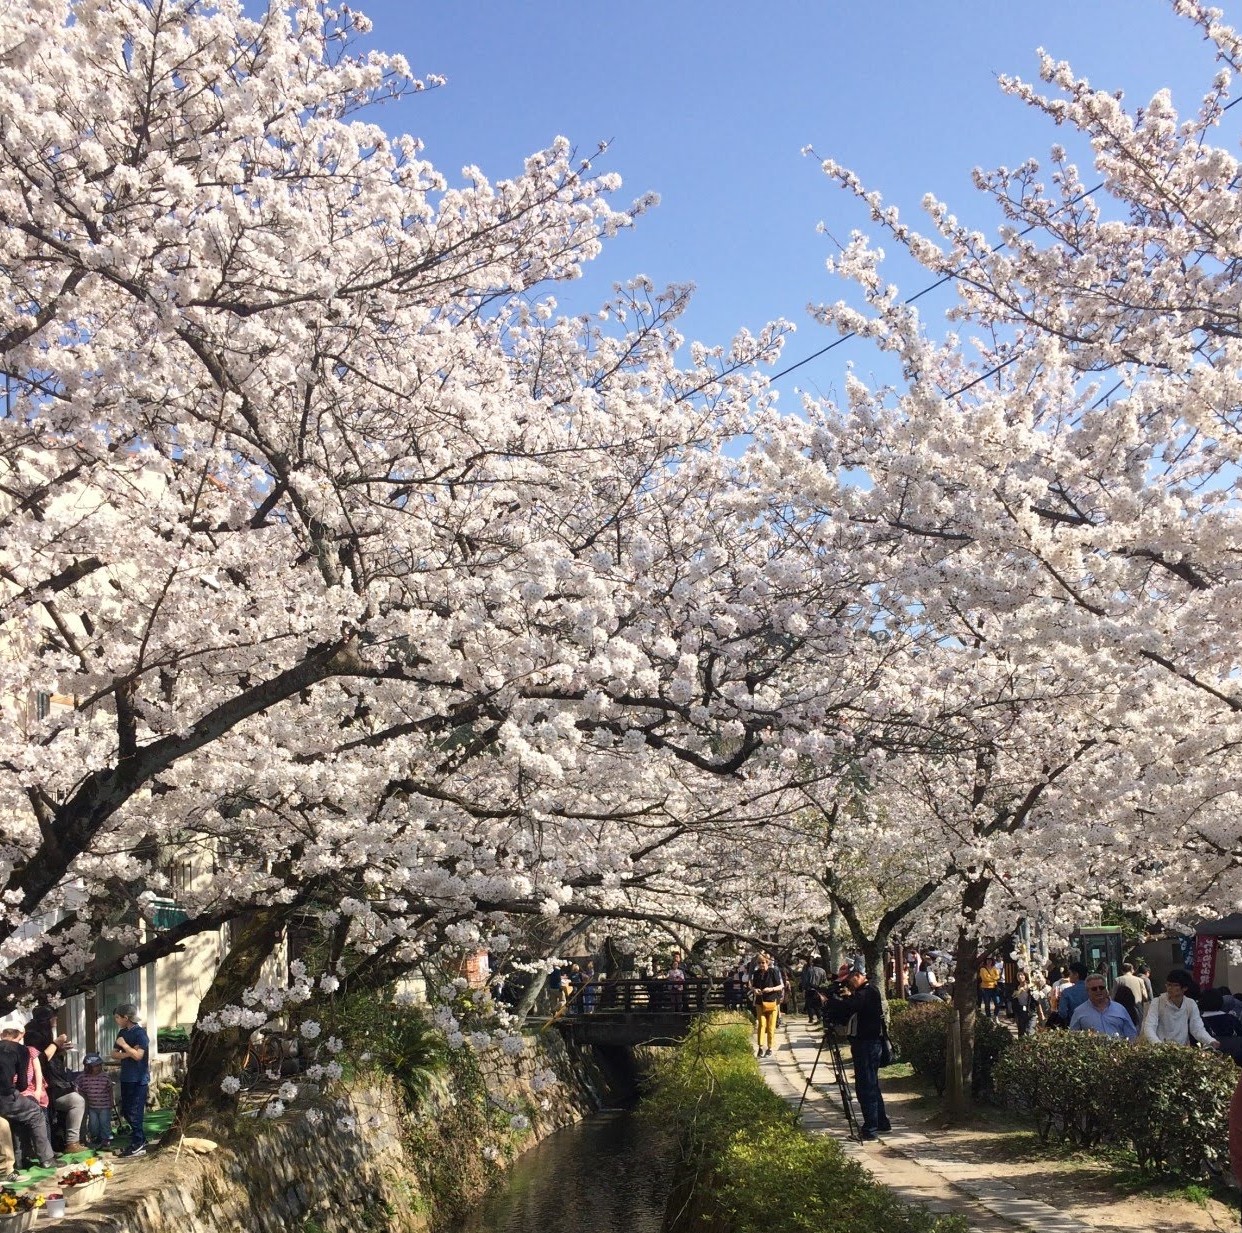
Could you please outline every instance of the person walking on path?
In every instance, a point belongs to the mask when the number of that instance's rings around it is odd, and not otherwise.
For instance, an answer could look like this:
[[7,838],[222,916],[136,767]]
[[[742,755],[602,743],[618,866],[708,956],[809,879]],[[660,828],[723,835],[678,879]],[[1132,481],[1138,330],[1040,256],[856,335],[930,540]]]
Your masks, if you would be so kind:
[[809,958],[804,965],[800,977],[800,982],[803,993],[804,1007],[808,1017],[808,1025],[818,1022],[822,1000],[820,990],[827,980],[827,975],[820,963],[819,956],[815,955]]
[[1145,994],[1145,1000],[1148,1005],[1154,1001],[1155,997],[1150,975],[1150,969],[1146,963],[1140,962],[1137,966],[1136,974],[1144,986]]
[[765,953],[760,953],[756,967],[751,977],[751,987],[755,1006],[757,1041],[757,1057],[771,1057],[783,987],[783,979],[779,971],[771,964],[769,956]]
[[1134,963],[1127,962],[1122,965],[1122,972],[1112,990],[1112,996],[1115,1001],[1119,989],[1126,988],[1133,994],[1135,1003],[1139,1011],[1140,1021],[1146,1012],[1147,1006],[1151,999],[1150,994],[1150,985],[1144,983],[1143,979],[1136,974]]
[[1037,1001],[1031,986],[1028,974],[1023,970],[1018,973],[1016,988],[1012,997],[1012,1010],[1019,1037],[1033,1032],[1037,1013]]
[[134,1004],[123,1003],[113,1012],[118,1031],[112,1058],[120,1062],[121,1109],[122,1115],[130,1125],[132,1133],[129,1145],[118,1154],[123,1157],[132,1157],[146,1154],[144,1120],[150,1074],[149,1067],[149,1037],[139,1021],[137,1008]]
[[1087,1031],[1131,1041],[1137,1037],[1137,1029],[1128,1012],[1110,998],[1105,978],[1099,974],[1091,974],[1085,983],[1088,1000],[1075,1010],[1069,1024],[1070,1031]]
[[1087,1002],[1088,996],[1085,983],[1088,973],[1087,965],[1079,960],[1069,964],[1068,974],[1071,984],[1060,992],[1056,1012],[1066,1025],[1072,1022],[1073,1016],[1078,1007]]
[[1186,995],[1193,986],[1192,978],[1186,970],[1174,969],[1166,979],[1166,992],[1155,999],[1149,1008],[1143,1023],[1142,1038],[1151,1043],[1169,1042],[1189,1045],[1191,1038],[1209,1048],[1219,1048],[1221,1044],[1206,1030],[1197,1004]]
[[860,1137],[863,1141],[875,1140],[880,1134],[891,1131],[879,1080],[879,1065],[884,1033],[883,1005],[880,992],[869,980],[866,972],[855,969],[846,978],[849,994],[830,1001],[825,1007],[825,1018],[841,1025],[854,1018],[854,1030],[850,1038],[856,1096],[863,1115]]

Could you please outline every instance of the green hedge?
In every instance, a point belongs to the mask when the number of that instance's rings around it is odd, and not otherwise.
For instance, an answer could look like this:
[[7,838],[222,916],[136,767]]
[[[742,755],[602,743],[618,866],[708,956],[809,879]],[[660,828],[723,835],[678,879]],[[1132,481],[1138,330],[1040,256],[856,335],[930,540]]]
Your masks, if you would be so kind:
[[1031,1114],[1041,1138],[1055,1137],[1087,1148],[1105,1141],[1132,1149],[1141,1168],[1150,1173],[1169,1173],[1191,1181],[1211,1168],[1223,1167],[1227,1159],[1228,1107],[1239,1074],[1232,1060],[1213,1051],[1173,1045],[1128,1044],[1088,1032],[1044,1032],[1018,1041],[997,1066],[995,1084],[998,1096],[1012,1106]]
[[683,1171],[669,1207],[671,1229],[710,1233],[855,1233],[964,1233],[965,1223],[958,1217],[941,1217],[901,1204],[889,1191],[873,1182],[859,1164],[847,1159],[834,1139],[806,1134],[793,1123],[787,1104],[767,1087],[752,1056],[746,1025],[715,1022],[699,1026],[681,1047],[658,1062],[644,1112],[653,1128],[676,1135],[682,1149]]
[[1031,1114],[1041,1141],[1053,1136],[1080,1147],[1090,1147],[1100,1142],[1110,1131],[1111,1125],[1122,1107],[1137,1118],[1145,1115],[1121,1084],[1122,1046],[1114,1039],[1088,1032],[1046,1031],[1020,1039],[998,1064],[994,1078],[997,1097],[1004,1103]]
[[[935,1086],[938,1093],[943,1094],[946,1086],[946,1050],[948,1026],[954,1012],[948,1004],[921,1003],[912,1005],[891,1019],[889,1032],[900,1059],[910,1064],[917,1075]],[[998,1060],[1014,1041],[1012,1034],[994,1020],[978,1015],[976,1019],[972,1086],[976,1095],[989,1091],[993,1082],[993,1072]]]

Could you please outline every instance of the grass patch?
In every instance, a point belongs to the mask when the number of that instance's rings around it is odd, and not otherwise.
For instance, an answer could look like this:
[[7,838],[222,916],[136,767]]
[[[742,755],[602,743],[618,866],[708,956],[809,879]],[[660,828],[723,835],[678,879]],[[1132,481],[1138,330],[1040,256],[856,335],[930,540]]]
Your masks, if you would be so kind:
[[965,1233],[965,1222],[958,1216],[939,1216],[901,1204],[888,1190],[872,1181],[860,1164],[846,1158],[834,1139],[807,1134],[793,1123],[788,1105],[765,1085],[751,1053],[748,1027],[744,1024],[714,1021],[698,1026],[680,1048],[657,1064],[652,1093],[642,1108],[650,1125],[674,1136],[682,1151],[679,1180],[670,1203],[669,1227],[674,1233],[692,1229],[699,1233],[820,1233],[827,1228],[836,1233]]
[[1136,1153],[1124,1143],[1105,1142],[1088,1149],[1061,1138],[1041,1139],[1027,1114],[989,1099],[978,1100],[972,1105],[967,1123],[949,1118],[946,1103],[929,1082],[897,1065],[884,1071],[885,1094],[903,1093],[908,1099],[902,1110],[932,1131],[938,1124],[970,1138],[962,1146],[970,1155],[998,1163],[1019,1162],[1037,1164],[1048,1163],[1065,1187],[1088,1185],[1104,1195],[1119,1198],[1140,1197],[1207,1207],[1213,1200],[1236,1209],[1237,1193],[1215,1177],[1188,1182],[1167,1176],[1154,1176],[1142,1167]]

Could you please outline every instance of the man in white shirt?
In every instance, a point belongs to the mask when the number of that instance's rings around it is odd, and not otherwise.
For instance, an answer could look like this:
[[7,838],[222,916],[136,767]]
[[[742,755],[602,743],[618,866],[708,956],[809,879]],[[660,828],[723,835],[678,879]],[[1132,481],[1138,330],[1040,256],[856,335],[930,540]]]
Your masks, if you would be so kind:
[[1191,1038],[1209,1048],[1220,1048],[1219,1042],[1207,1031],[1196,1003],[1186,995],[1194,982],[1185,970],[1172,970],[1166,979],[1166,992],[1156,999],[1149,1008],[1143,1023],[1142,1038],[1150,1043],[1168,1042],[1189,1045]]

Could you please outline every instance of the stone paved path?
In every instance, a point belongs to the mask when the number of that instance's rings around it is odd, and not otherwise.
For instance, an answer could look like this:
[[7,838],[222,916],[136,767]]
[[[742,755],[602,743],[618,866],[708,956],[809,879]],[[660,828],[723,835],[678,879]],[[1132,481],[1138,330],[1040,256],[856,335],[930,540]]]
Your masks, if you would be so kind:
[[[827,1051],[814,1071],[814,1082],[803,1105],[801,1119],[807,1130],[836,1137],[847,1155],[859,1161],[874,1177],[907,1203],[919,1204],[937,1212],[954,1212],[965,1216],[972,1233],[1092,1233],[1100,1228],[1065,1215],[1046,1203],[1028,1197],[996,1177],[997,1163],[960,1158],[937,1143],[932,1137],[904,1122],[899,1109],[889,1108],[893,1131],[877,1142],[862,1144],[851,1140]],[[795,1017],[785,1017],[779,1032],[779,1044],[774,1056],[761,1062],[762,1073],[769,1086],[795,1108],[814,1066],[820,1036]],[[1128,1226],[1127,1233],[1145,1233],[1134,1226]],[[1161,1233],[1174,1233],[1173,1227],[1165,1225]],[[848,1070],[848,1046],[844,1051]]]

